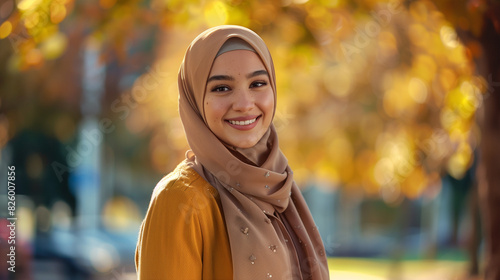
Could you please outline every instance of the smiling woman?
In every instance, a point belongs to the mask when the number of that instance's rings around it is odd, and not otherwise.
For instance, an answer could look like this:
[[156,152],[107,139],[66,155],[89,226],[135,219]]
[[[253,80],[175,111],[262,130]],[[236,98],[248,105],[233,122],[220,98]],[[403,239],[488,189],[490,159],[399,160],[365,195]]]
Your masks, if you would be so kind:
[[269,128],[272,120],[274,109],[274,99],[273,90],[270,85],[269,76],[261,60],[255,52],[247,50],[234,50],[219,55],[215,60],[207,84],[204,107],[205,115],[208,126],[215,135],[227,144],[240,148],[251,148],[258,142]]
[[208,30],[199,35],[189,46],[179,71],[179,112],[191,150],[187,152],[187,158],[177,168],[158,183],[153,193],[148,211],[142,224],[136,252],[136,265],[139,279],[311,279],[316,280],[329,278],[324,247],[309,210],[293,178],[293,173],[278,146],[277,133],[272,123],[276,106],[276,94],[274,66],[268,49],[260,37],[251,30],[237,26],[220,26]]

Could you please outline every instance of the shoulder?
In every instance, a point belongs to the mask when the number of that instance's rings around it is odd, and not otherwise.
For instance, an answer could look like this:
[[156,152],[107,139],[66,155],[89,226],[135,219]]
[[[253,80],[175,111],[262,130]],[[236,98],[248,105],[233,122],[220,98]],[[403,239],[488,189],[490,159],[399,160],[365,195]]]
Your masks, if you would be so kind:
[[192,204],[198,205],[207,203],[209,201],[219,201],[220,199],[217,190],[211,185],[191,167],[183,160],[176,168],[176,169],[161,179],[155,187],[152,196],[152,201],[158,201],[169,202],[169,204],[177,202],[177,203]]

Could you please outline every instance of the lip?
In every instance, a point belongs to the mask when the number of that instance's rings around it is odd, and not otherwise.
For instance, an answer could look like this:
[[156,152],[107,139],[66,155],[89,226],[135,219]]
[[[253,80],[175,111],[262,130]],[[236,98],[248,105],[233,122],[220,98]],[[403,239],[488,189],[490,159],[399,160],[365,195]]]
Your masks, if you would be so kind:
[[244,116],[232,118],[226,119],[226,121],[242,121],[251,120],[261,116],[262,115],[250,115],[248,116]]
[[[252,116],[245,116],[227,119],[225,121],[228,125],[236,129],[240,130],[244,130],[244,131],[253,129],[257,124],[261,118],[263,116],[261,115],[256,115]],[[242,121],[253,120],[251,119],[256,119],[256,121],[251,124],[247,125],[239,125],[230,123],[229,121]]]

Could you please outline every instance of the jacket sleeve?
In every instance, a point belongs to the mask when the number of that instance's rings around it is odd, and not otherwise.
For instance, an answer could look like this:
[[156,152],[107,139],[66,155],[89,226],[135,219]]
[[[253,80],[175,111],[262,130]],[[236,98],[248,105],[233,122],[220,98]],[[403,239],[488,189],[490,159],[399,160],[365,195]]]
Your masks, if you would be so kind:
[[193,203],[193,194],[189,187],[181,186],[175,186],[175,181],[170,183],[165,187],[156,188],[154,192],[144,221],[141,226],[136,252],[136,262],[138,280],[173,279],[202,279],[202,266],[203,242],[197,208]]

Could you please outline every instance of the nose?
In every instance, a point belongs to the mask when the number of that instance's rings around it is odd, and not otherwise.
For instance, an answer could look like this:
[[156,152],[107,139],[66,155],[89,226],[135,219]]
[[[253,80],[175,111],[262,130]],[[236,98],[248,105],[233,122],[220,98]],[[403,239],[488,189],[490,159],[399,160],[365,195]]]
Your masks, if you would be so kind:
[[233,110],[243,112],[249,111],[253,108],[255,103],[253,94],[247,89],[241,89],[243,90],[238,90],[234,96],[233,103],[232,108],[233,106]]

